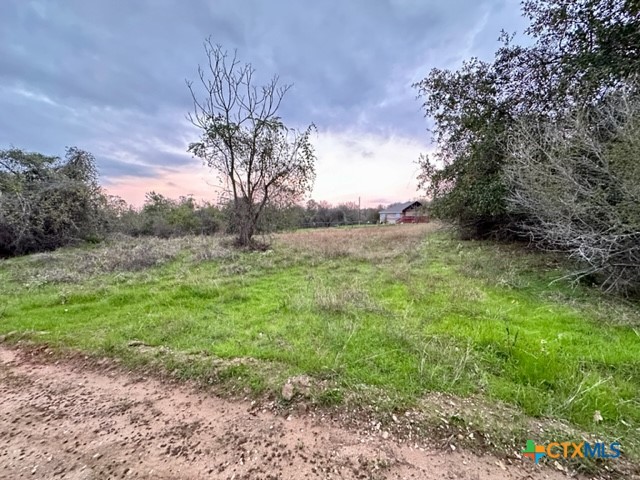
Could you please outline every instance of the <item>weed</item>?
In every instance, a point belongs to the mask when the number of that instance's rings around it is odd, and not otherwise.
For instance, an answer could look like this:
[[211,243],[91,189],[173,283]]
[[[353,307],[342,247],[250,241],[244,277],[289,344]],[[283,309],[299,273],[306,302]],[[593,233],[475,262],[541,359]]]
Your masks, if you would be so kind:
[[342,404],[344,400],[344,396],[343,392],[339,389],[335,388],[331,388],[322,391],[315,396],[315,402],[319,405],[325,407],[331,407],[336,406]]

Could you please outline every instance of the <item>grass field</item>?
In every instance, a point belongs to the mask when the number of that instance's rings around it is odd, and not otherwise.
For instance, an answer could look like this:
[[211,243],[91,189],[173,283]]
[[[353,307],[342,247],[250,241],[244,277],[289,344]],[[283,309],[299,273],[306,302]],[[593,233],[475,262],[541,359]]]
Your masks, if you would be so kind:
[[106,244],[0,261],[0,334],[11,333],[6,341],[25,340],[119,358],[132,364],[157,362],[177,375],[277,396],[287,378],[306,374],[313,382],[309,400],[321,405],[356,405],[381,412],[400,412],[408,408],[432,414],[434,421],[456,422],[483,436],[485,443],[521,448],[526,437],[541,441],[577,440],[569,435],[592,435],[608,442],[620,440],[625,455],[637,461],[640,456],[640,305],[605,296],[596,290],[555,280],[565,275],[565,265],[553,256],[527,251],[518,246],[458,240],[431,224],[343,229],[311,230],[275,235],[272,249],[265,252],[237,252],[225,247],[221,239],[189,238],[166,240],[122,239]]

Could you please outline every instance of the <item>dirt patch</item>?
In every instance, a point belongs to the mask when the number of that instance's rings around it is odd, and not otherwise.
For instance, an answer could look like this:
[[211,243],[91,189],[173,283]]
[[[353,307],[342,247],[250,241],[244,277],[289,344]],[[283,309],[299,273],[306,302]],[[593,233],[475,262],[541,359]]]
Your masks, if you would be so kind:
[[566,479],[566,474],[546,468],[539,468],[520,460],[513,463],[489,455],[479,456],[460,450],[443,450],[428,444],[403,441],[384,430],[363,433],[345,426],[339,421],[315,412],[279,415],[254,402],[223,399],[182,384],[171,384],[110,368],[109,362],[85,370],[76,362],[46,362],[18,351],[0,346],[0,478],[67,479],[137,478],[158,479],[384,479]]

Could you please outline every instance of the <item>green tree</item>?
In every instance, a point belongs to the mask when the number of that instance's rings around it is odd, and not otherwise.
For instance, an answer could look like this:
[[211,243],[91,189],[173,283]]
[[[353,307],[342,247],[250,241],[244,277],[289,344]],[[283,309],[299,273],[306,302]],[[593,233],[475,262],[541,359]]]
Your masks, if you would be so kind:
[[525,0],[523,4],[523,13],[532,22],[526,33],[536,40],[533,51],[547,66],[548,71],[556,72],[552,77],[556,82],[549,88],[579,107],[603,99],[608,93],[617,89],[640,73],[640,0]]
[[437,216],[457,222],[461,228],[473,235],[484,235],[494,231],[500,225],[506,223],[505,187],[502,178],[502,169],[506,156],[504,141],[512,123],[513,98],[503,96],[499,86],[509,81],[508,73],[492,64],[474,59],[464,63],[460,71],[434,70],[417,86],[427,116],[431,117],[435,124],[432,131],[438,148],[433,156],[422,155],[419,162],[421,169],[419,177],[420,185],[433,200],[432,209]]
[[164,238],[196,234],[211,235],[219,231],[222,225],[222,212],[216,207],[207,203],[199,204],[190,196],[183,196],[176,200],[153,191],[146,194],[145,203],[141,210],[136,210],[120,199],[112,199],[109,203],[112,221],[112,229],[132,236],[146,235]]
[[507,143],[519,121],[525,117],[534,123],[571,116],[577,107],[597,109],[600,102],[611,92],[634,83],[640,72],[640,2],[632,0],[528,0],[523,3],[523,12],[532,22],[526,33],[532,37],[533,45],[526,47],[513,45],[513,36],[503,32],[493,61],[468,60],[456,71],[433,69],[427,77],[416,85],[426,113],[435,123],[432,131],[436,149],[435,155],[420,157],[420,184],[433,199],[432,210],[435,215],[455,222],[471,235],[482,236],[512,230],[514,219],[507,207],[506,198],[509,187],[505,184],[503,172],[508,160]]

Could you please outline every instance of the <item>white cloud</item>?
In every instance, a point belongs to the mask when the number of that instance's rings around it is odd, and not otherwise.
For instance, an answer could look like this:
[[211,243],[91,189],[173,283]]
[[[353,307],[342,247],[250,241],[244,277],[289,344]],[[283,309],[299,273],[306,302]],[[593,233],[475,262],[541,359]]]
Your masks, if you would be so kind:
[[3,90],[8,90],[8,92],[17,95],[21,96],[27,99],[32,101],[44,103],[50,106],[59,107],[64,107],[53,100],[48,96],[39,92],[27,89],[20,86],[15,86],[10,88],[3,87]]
[[416,161],[421,153],[428,150],[427,144],[408,137],[390,136],[350,131],[336,132],[328,130],[320,132],[314,142],[317,156],[317,180],[311,197],[317,200],[327,200],[332,202],[357,201],[360,196],[363,205],[374,205],[412,199],[418,196],[416,176],[418,172]]

